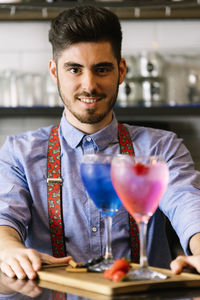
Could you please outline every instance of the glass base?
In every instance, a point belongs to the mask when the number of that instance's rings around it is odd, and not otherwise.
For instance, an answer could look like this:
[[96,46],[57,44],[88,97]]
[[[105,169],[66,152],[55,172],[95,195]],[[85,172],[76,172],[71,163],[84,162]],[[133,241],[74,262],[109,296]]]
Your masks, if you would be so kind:
[[132,271],[131,271],[127,274],[130,280],[164,280],[168,278],[168,276],[159,272],[151,270],[148,268],[139,268],[139,269]]
[[100,262],[94,265],[88,267],[88,271],[93,272],[103,272],[108,269],[113,265],[114,261],[113,259],[105,259]]

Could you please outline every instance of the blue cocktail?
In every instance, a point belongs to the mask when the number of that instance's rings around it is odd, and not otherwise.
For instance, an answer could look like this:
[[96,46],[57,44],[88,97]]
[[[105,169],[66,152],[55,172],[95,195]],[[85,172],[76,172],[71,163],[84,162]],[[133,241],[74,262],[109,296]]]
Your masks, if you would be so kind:
[[103,271],[107,269],[112,265],[113,261],[111,243],[112,218],[122,204],[114,189],[111,180],[110,170],[111,168],[111,163],[113,156],[109,155],[91,154],[83,155],[83,159],[81,165],[81,175],[83,183],[89,195],[97,207],[101,212],[104,218],[106,231],[106,250],[104,260],[93,268],[96,271]]
[[116,193],[113,187],[111,180],[110,174],[111,164],[107,163],[103,164],[97,163],[90,164],[84,163],[81,166],[81,174],[83,183],[87,190],[89,195],[103,215],[104,216],[113,216],[119,208],[121,206],[121,202]]

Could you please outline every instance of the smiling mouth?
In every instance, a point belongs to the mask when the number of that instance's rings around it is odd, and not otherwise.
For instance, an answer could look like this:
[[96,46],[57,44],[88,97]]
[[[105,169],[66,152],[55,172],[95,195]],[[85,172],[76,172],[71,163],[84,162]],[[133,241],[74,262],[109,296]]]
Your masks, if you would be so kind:
[[99,101],[100,101],[101,98],[94,98],[96,99],[92,98],[93,99],[89,98],[77,98],[82,102],[91,104],[89,103],[95,103]]

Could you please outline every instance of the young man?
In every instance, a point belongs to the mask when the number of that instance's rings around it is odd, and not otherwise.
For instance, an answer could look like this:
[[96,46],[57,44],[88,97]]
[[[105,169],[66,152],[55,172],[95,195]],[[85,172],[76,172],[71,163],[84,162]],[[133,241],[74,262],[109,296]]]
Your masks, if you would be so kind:
[[[121,56],[121,42],[122,36],[119,20],[114,14],[105,9],[86,6],[81,6],[63,12],[53,20],[49,34],[49,39],[53,47],[53,58],[49,63],[50,73],[57,86],[64,105],[64,111],[58,131],[58,135],[61,153],[62,201],[62,211],[58,218],[63,215],[61,230],[63,234],[64,245],[62,249],[67,256],[60,258],[52,256],[52,246],[51,241],[58,233],[54,234],[56,229],[50,233],[50,228],[55,214],[51,210],[51,201],[48,208],[47,190],[51,192],[52,188],[47,186],[47,158],[49,138],[52,127],[42,128],[34,132],[30,132],[8,138],[0,151],[0,254],[1,270],[10,277],[27,278],[33,279],[43,263],[66,263],[71,255],[77,261],[86,261],[104,254],[104,247],[105,235],[102,217],[84,189],[80,176],[79,168],[82,156],[86,153],[97,153],[116,154],[120,152],[120,147],[118,135],[118,124],[113,111],[119,85],[124,79],[126,72],[125,60]],[[183,266],[188,265],[200,270],[200,240],[199,236],[200,228],[200,174],[193,169],[193,163],[189,153],[180,140],[173,133],[147,128],[126,125],[133,145],[135,155],[160,155],[164,157],[170,169],[170,181],[168,189],[160,204],[160,208],[150,220],[148,232],[148,256],[150,264],[159,267],[170,267],[171,256],[165,231],[165,220],[164,213],[168,217],[179,236],[185,252],[193,255],[176,259],[171,266],[174,272],[180,272]],[[114,217],[112,230],[114,259],[131,255],[129,219],[128,213],[122,206]],[[51,156],[49,165],[54,164],[57,169],[60,165],[55,150],[53,159]],[[57,197],[59,190],[53,191],[53,198]],[[57,138],[56,130],[50,138]],[[54,256],[60,256],[55,250]],[[53,147],[59,143],[53,142]]]

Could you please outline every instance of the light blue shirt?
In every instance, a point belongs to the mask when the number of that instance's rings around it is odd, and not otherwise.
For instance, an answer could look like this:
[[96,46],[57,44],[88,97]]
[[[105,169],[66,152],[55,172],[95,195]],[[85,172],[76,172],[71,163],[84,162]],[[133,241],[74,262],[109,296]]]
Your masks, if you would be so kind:
[[[51,126],[35,131],[8,137],[0,152],[0,225],[7,225],[16,229],[28,247],[32,247],[42,252],[52,254],[49,227],[47,193],[47,156],[48,142]],[[200,231],[200,173],[194,170],[191,157],[181,140],[173,133],[161,130],[127,125],[133,144],[135,155],[160,155],[164,157],[170,169],[170,184],[161,202],[160,207],[150,220],[148,230],[148,256],[150,264],[159,267],[168,267],[171,260],[170,252],[165,231],[165,220],[163,213],[169,218],[181,240],[182,246],[187,254],[188,242],[191,236]],[[105,237],[104,222],[99,212],[86,192],[80,177],[80,164],[83,154],[100,152],[110,154],[119,153],[118,128],[115,116],[110,124],[100,131],[91,135],[86,135],[68,123],[63,113],[60,125],[59,133],[61,148],[61,169],[63,181],[63,216],[66,248],[68,254],[73,256],[76,261],[84,261],[105,254]],[[113,240],[112,245],[115,259],[125,256],[130,257],[128,213],[122,205],[113,219],[112,236]]]

